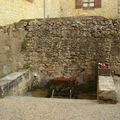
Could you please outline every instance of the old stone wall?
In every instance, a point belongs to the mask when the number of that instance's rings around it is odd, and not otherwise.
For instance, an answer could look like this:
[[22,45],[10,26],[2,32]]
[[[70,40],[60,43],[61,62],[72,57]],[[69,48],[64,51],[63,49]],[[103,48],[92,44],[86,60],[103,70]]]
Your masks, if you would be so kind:
[[93,80],[95,79],[96,71],[96,64],[99,62],[106,62],[110,63],[110,64],[114,70],[119,71],[120,69],[120,38],[119,34],[120,30],[119,20],[115,20],[107,19],[100,17],[82,17],[78,18],[74,18],[52,19],[47,19],[46,21],[42,20],[32,20],[28,22],[27,23],[26,29],[28,32],[25,39],[26,43],[26,47],[24,51],[26,52],[25,59],[26,63],[31,65],[36,68],[40,71],[48,75],[53,76],[62,75],[71,76],[75,76],[80,73],[80,69],[81,67],[85,68],[85,79],[88,80]]
[[[68,76],[75,76],[79,75],[81,68],[85,68],[85,73],[84,80],[96,80],[97,64],[99,62],[107,62],[111,65],[113,70],[120,71],[120,19],[113,20],[100,17],[77,17],[79,18],[74,18],[48,19],[44,20],[40,19],[30,20],[25,20],[15,24],[9,29],[13,29],[7,37],[5,34],[8,34],[7,31],[4,31],[1,36],[1,42],[2,40],[2,36],[4,36],[6,40],[9,40],[8,44],[12,44],[12,41],[9,41],[13,38],[15,38],[15,43],[20,40],[21,41],[18,46],[14,45],[10,46],[11,50],[13,46],[17,48],[13,50],[15,54],[18,49],[17,58],[16,55],[13,58],[14,61],[18,61],[12,66],[17,66],[16,68],[18,69],[22,67],[30,67],[41,72],[46,75],[54,77],[63,75]],[[22,32],[21,37],[19,37],[20,33],[20,29]],[[11,35],[15,35],[19,33],[19,35],[15,37]],[[21,50],[19,49],[21,45]],[[12,56],[13,53],[10,52]],[[0,59],[3,59],[2,56]]]

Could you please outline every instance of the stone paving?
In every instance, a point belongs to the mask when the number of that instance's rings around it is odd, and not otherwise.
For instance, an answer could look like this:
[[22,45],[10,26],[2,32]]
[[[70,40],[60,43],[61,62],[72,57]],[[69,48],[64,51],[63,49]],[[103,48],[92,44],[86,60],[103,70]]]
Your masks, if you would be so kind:
[[7,97],[3,99],[0,99],[0,120],[120,120],[120,103],[116,104],[98,104],[96,100],[81,100],[63,99],[54,99],[56,98],[50,99],[44,98],[26,97]]

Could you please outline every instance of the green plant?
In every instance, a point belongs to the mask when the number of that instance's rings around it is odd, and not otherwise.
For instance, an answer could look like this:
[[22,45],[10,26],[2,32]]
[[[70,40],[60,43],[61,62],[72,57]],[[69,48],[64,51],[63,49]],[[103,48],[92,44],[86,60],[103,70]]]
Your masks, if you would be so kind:
[[27,63],[23,65],[23,68],[26,69],[31,69],[32,67],[33,66],[29,63]]

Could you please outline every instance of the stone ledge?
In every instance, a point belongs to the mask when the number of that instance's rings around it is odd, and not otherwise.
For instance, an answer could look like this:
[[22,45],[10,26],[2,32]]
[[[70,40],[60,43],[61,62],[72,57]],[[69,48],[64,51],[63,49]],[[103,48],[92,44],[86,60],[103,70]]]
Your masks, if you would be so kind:
[[98,76],[98,85],[97,98],[99,103],[117,103],[117,96],[115,87],[114,82],[112,76]]
[[31,81],[31,75],[29,70],[23,70],[21,71],[12,73],[0,79],[0,96],[1,98],[8,95],[20,95],[24,94],[27,90],[27,88],[29,84]]

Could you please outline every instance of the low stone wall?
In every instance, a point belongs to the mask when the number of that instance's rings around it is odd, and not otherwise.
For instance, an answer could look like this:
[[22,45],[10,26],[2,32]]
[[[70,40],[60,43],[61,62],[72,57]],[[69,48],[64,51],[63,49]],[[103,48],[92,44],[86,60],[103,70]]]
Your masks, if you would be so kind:
[[99,103],[116,103],[117,101],[117,95],[115,85],[113,79],[113,77],[111,76],[98,76],[98,85],[97,98]]
[[11,95],[9,96],[20,95],[25,95],[25,94],[27,91],[29,86],[30,86],[32,78],[32,75],[30,71],[28,70],[22,70],[24,71],[20,71],[18,72],[12,73],[0,79],[0,97],[8,96]]

